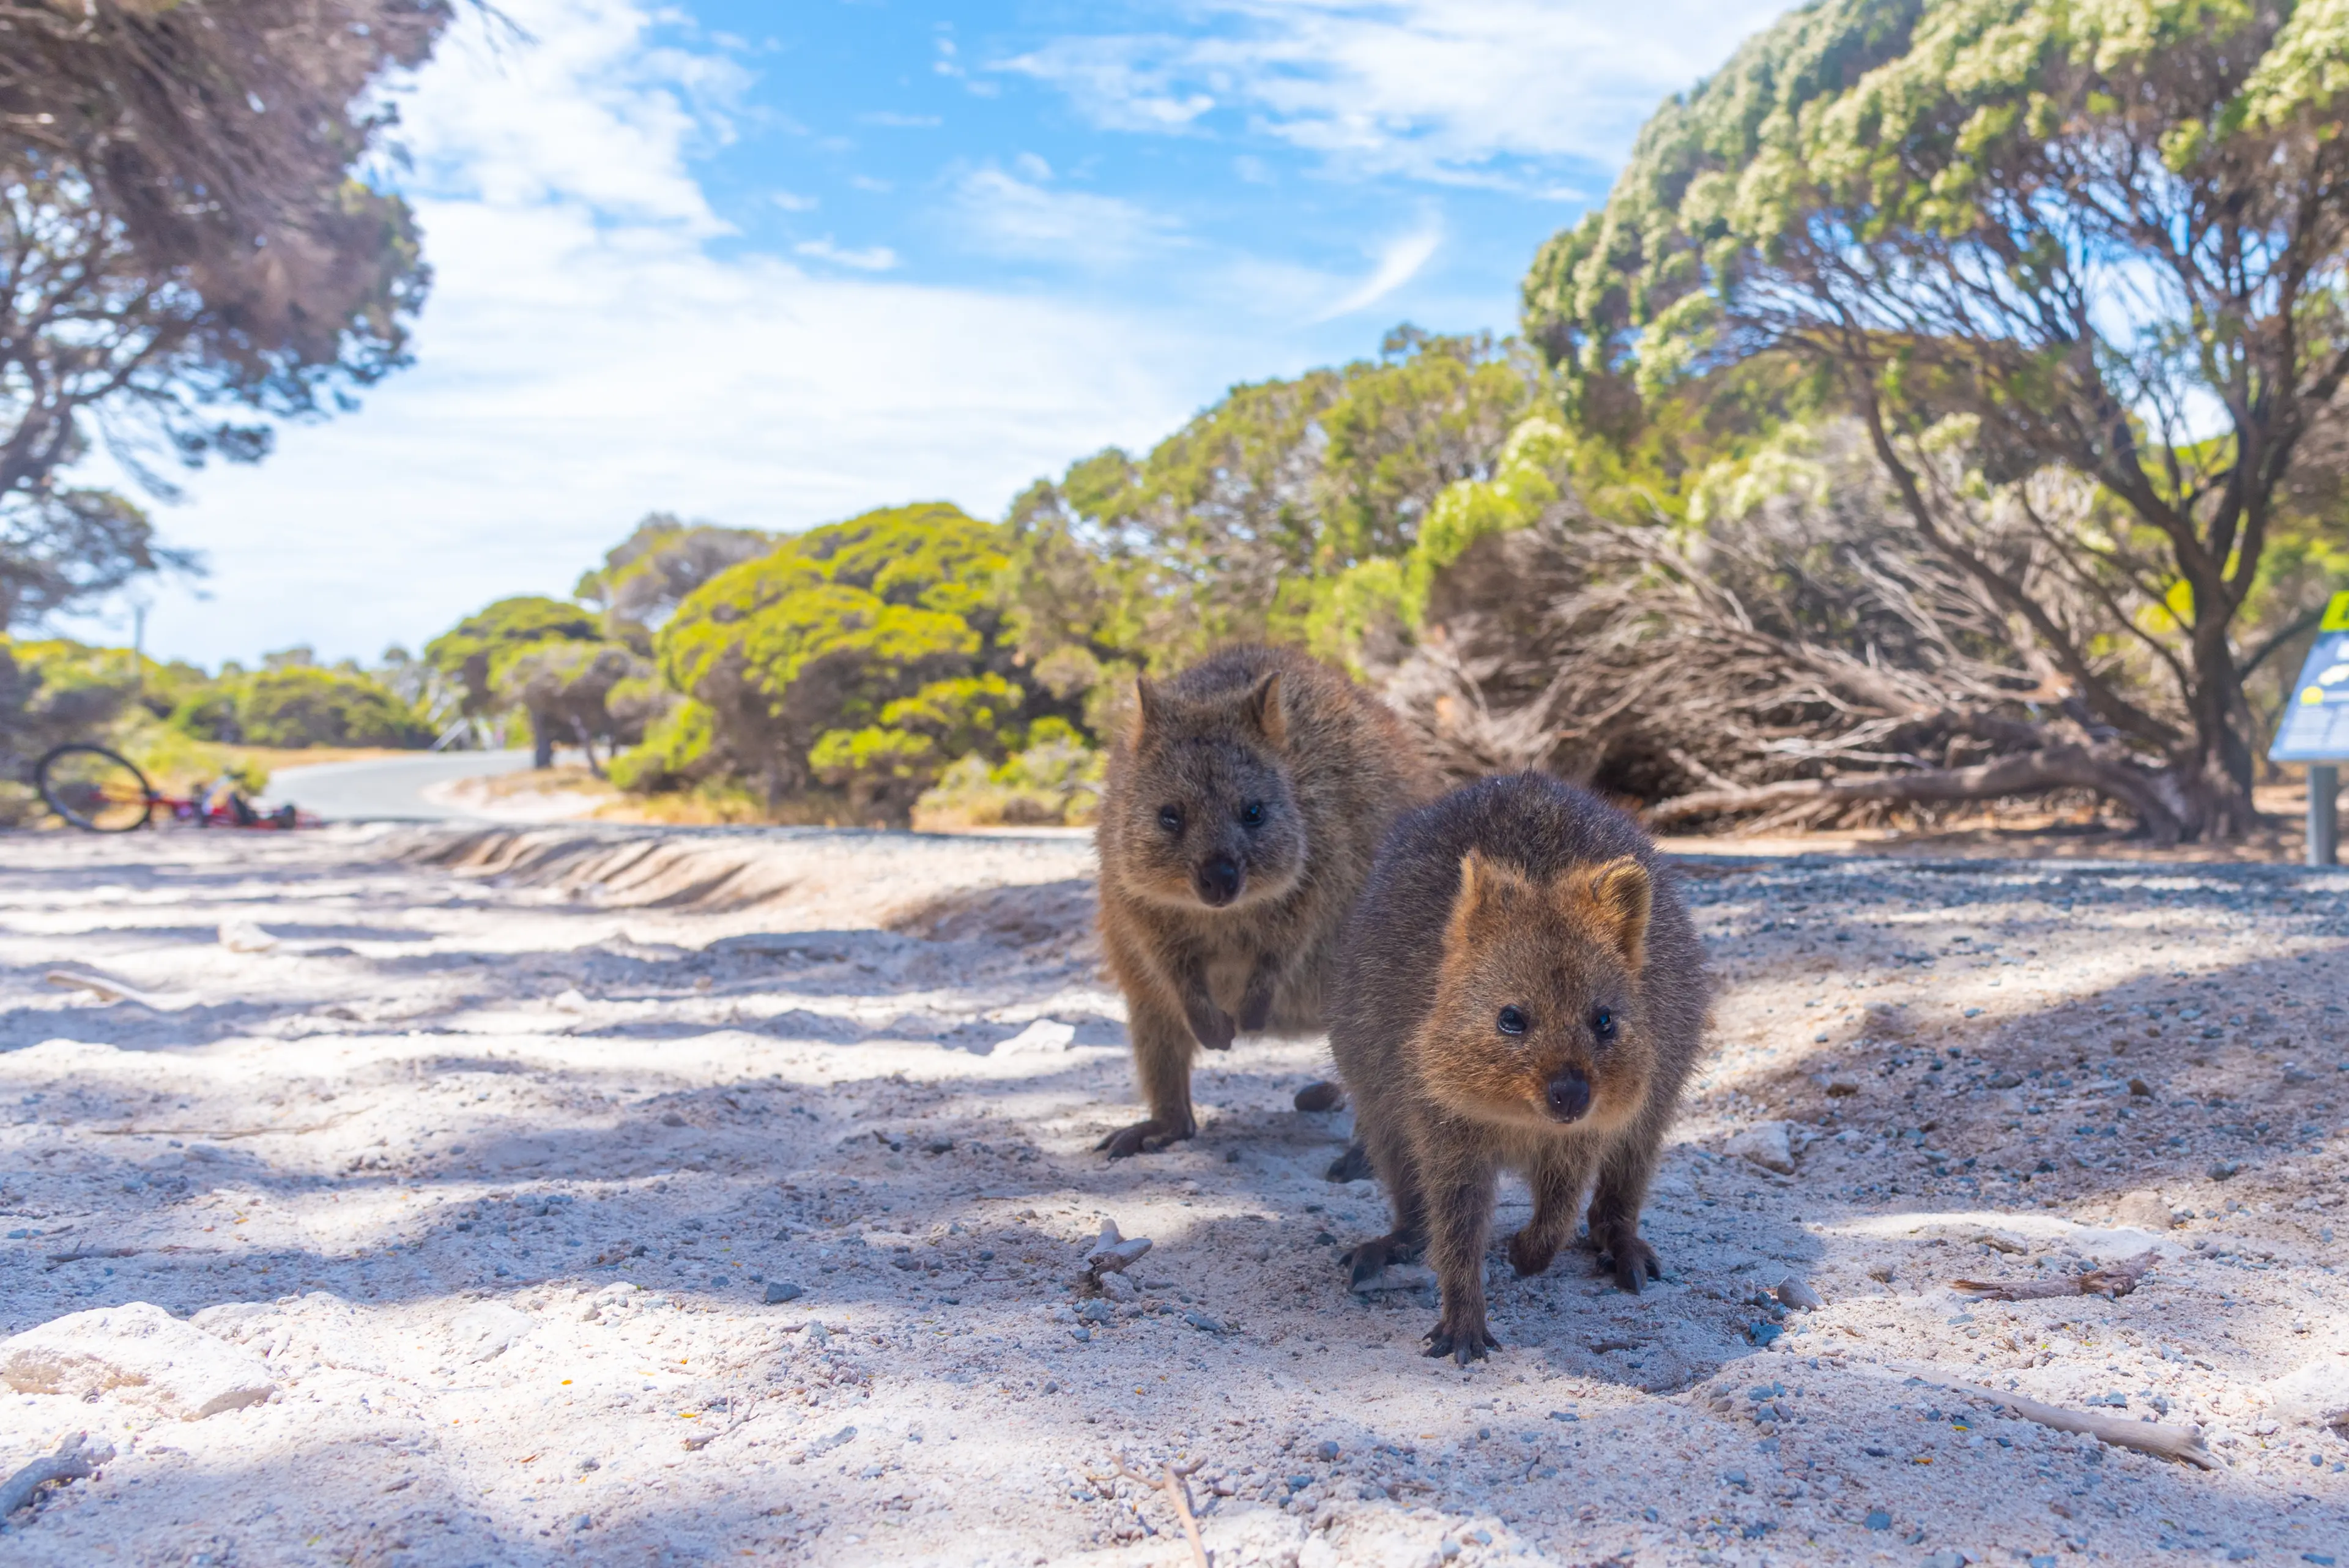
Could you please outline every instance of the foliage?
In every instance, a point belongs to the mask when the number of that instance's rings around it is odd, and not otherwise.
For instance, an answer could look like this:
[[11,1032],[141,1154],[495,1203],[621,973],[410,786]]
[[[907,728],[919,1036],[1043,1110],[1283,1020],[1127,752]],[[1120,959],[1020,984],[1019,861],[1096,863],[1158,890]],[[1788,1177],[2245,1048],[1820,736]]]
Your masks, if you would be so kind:
[[462,686],[464,712],[476,716],[495,711],[500,704],[500,685],[509,662],[533,646],[551,641],[600,642],[602,630],[595,615],[575,604],[539,596],[518,596],[498,600],[425,645],[424,662]]
[[140,680],[127,651],[98,649],[63,639],[21,640],[0,636],[0,760],[17,772],[55,745],[102,737],[132,706]]
[[734,774],[759,780],[771,806],[823,779],[847,791],[856,809],[897,820],[947,759],[936,753],[940,740],[1001,729],[1024,695],[1009,684],[997,582],[1009,563],[1001,530],[941,503],[881,510],[787,539],[766,556],[730,567],[688,596],[660,630],[656,644],[663,677],[692,703],[647,738],[647,758],[630,757],[620,774],[640,783]]
[[911,817],[916,826],[931,829],[1012,826],[1086,826],[1093,820],[1103,784],[1105,756],[1065,721],[1045,717],[1031,726],[1025,747],[998,763],[976,751],[951,763],[916,803]]
[[1135,670],[1179,668],[1217,643],[1242,639],[1302,639],[1349,568],[1407,554],[1444,491],[1462,482],[1490,479],[1510,429],[1537,400],[1538,376],[1518,349],[1481,336],[1445,337],[1402,327],[1387,337],[1380,358],[1237,388],[1138,461],[1113,448],[1074,463],[1060,481],[1036,483],[1012,506],[1012,638],[1034,666],[1067,649],[1081,649],[1103,683],[1066,700],[1066,713],[1097,727]]
[[385,71],[420,63],[451,14],[443,0],[186,0],[168,5],[45,5],[0,2],[0,618],[5,627],[107,591],[136,573],[193,563],[157,546],[144,515],[119,496],[57,483],[99,440],[147,490],[171,495],[156,462],[256,461],[269,451],[269,427],[219,418],[223,408],[293,419],[349,405],[349,393],[406,362],[406,326],[428,282],[408,207],[357,177],[392,112],[370,88]]
[[574,597],[602,608],[606,634],[641,653],[650,653],[652,633],[688,595],[723,569],[767,553],[775,544],[774,536],[755,530],[730,528],[706,523],[688,524],[670,513],[651,513],[639,522],[628,538],[606,552],[603,566],[583,575],[574,591]]
[[[1577,410],[1636,441],[1646,407],[1768,359],[1806,364],[1860,420],[1902,511],[1927,544],[1986,593],[2089,718],[2157,768],[2179,831],[2230,836],[2249,826],[2251,745],[2231,624],[2255,593],[2296,461],[2329,421],[2349,365],[2349,140],[2338,134],[2349,13],[2336,0],[2252,5],[2199,0],[1820,0],[1747,43],[1717,77],[1658,111],[1605,205],[1545,246],[1526,282],[1526,330],[1564,369]],[[2062,624],[2038,601],[1982,520],[2020,505],[2033,549],[2051,553],[2095,613]],[[2103,501],[2064,520],[2032,515],[2026,483],[2052,470],[2095,484]],[[2166,705],[2116,679],[2100,650],[2130,640],[2171,690]],[[2189,607],[2168,627],[2144,611],[2167,602]]]
[[647,722],[657,718],[667,697],[655,680],[651,661],[623,645],[563,639],[531,642],[504,660],[496,678],[500,705],[525,711],[541,753],[541,767],[559,737],[575,739],[585,751],[591,772],[603,774],[594,749],[600,741],[611,751],[643,741]]
[[420,748],[431,741],[431,732],[415,711],[374,679],[357,671],[293,664],[244,676],[235,701],[235,734],[216,736],[272,748],[342,747]]

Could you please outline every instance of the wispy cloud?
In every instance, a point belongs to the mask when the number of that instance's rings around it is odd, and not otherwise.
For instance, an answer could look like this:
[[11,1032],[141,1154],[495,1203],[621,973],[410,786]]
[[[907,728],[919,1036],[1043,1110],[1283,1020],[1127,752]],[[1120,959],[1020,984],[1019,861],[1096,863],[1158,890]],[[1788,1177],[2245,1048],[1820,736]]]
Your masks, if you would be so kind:
[[1440,249],[1444,236],[1441,224],[1431,222],[1392,241],[1381,250],[1371,272],[1359,284],[1316,316],[1316,320],[1330,320],[1361,311],[1388,297],[1417,275]]
[[1122,130],[1192,131],[1206,128],[1217,111],[1322,156],[1336,167],[1432,179],[1523,182],[1511,161],[1569,159],[1611,162],[1660,100],[1719,65],[1740,39],[1783,10],[1783,0],[1658,0],[1628,8],[1617,0],[1195,0],[1195,31],[1069,36],[994,65],[1059,87],[1095,125]]
[[897,129],[926,129],[936,128],[943,124],[942,117],[935,115],[916,115],[885,111],[874,111],[857,115],[858,122],[877,127]]
[[847,249],[836,245],[829,235],[819,240],[800,243],[793,247],[794,254],[863,271],[874,272],[892,270],[898,265],[899,258],[895,251],[884,244],[859,249]]
[[957,182],[955,198],[971,235],[982,247],[1000,254],[1100,266],[1126,262],[1176,237],[1177,224],[1126,199],[1052,186],[1043,161],[1024,156],[1019,165],[1027,179],[991,163],[968,171]]

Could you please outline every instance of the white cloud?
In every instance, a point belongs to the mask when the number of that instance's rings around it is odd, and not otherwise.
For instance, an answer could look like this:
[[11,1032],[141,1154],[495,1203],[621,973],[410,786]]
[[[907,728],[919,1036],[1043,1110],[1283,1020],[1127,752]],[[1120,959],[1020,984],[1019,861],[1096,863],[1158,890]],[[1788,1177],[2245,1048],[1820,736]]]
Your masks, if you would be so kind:
[[1388,297],[1417,275],[1441,247],[1444,234],[1440,223],[1432,222],[1397,237],[1382,249],[1372,272],[1357,286],[1317,315],[1316,320],[1329,320],[1361,311]]
[[794,254],[864,271],[875,272],[893,270],[898,264],[899,258],[895,251],[885,245],[876,245],[861,249],[845,249],[835,244],[829,235],[820,240],[800,243],[793,247]]
[[1739,41],[1783,10],[1783,0],[1658,0],[1629,8],[1616,0],[1190,0],[1200,30],[1066,37],[996,66],[1057,85],[1099,126],[1129,130],[1188,131],[1219,106],[1243,113],[1264,130],[1345,167],[1438,179],[1494,179],[1497,160],[1566,158],[1612,161],[1657,103],[1722,64]]
[[[997,254],[1097,266],[1123,263],[1176,238],[1176,225],[1170,220],[1126,200],[1084,192],[1051,188],[1040,177],[1025,179],[989,163],[966,173],[957,184],[956,198],[973,241]],[[1041,160],[1023,160],[1022,170],[1044,169]]]
[[[370,391],[360,412],[285,431],[270,462],[196,475],[191,504],[162,513],[169,537],[211,556],[210,602],[169,588],[150,622],[150,648],[210,662],[306,640],[325,657],[373,656],[389,640],[416,645],[492,597],[521,591],[561,591],[647,509],[790,530],[904,499],[945,497],[988,515],[1030,479],[1109,441],[1144,444],[1175,425],[1242,349],[1222,339],[1062,299],[806,273],[787,260],[708,244],[728,233],[691,174],[688,151],[715,134],[699,108],[719,73],[644,47],[647,16],[622,0],[507,0],[536,42],[492,49],[460,37],[428,67],[402,104],[419,169],[413,191],[437,284],[416,333],[417,365]],[[1085,209],[1061,197],[1006,219],[1040,238]],[[833,261],[876,260],[881,252],[832,252]]]
[[802,213],[815,210],[819,204],[819,199],[789,192],[779,191],[771,193],[770,200],[779,208],[786,212]]

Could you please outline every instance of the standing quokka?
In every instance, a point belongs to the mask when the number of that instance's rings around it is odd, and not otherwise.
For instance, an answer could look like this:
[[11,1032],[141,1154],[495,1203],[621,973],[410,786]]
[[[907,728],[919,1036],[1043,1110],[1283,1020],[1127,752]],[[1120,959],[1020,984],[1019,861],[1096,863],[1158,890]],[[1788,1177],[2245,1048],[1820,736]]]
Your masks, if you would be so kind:
[[1483,1272],[1499,1169],[1516,1169],[1533,1189],[1533,1217],[1509,1241],[1508,1257],[1521,1277],[1544,1272],[1570,1236],[1589,1188],[1588,1233],[1621,1288],[1637,1293],[1661,1268],[1638,1223],[1663,1136],[1697,1054],[1709,1003],[1703,950],[1669,872],[1635,821],[1588,792],[1536,774],[1484,779],[1401,819],[1389,836],[1348,926],[1330,1023],[1333,1052],[1358,1108],[1358,1131],[1394,1208],[1393,1231],[1350,1253],[1356,1284],[1424,1246],[1440,1282],[1440,1315],[1425,1353],[1468,1362],[1498,1345],[1488,1330]]
[[1345,920],[1389,824],[1435,792],[1436,779],[1391,714],[1352,681],[1299,653],[1260,646],[1227,648],[1166,682],[1139,681],[1135,721],[1111,753],[1099,826],[1100,920],[1108,963],[1127,1001],[1130,1034],[1149,1118],[1112,1134],[1099,1145],[1116,1159],[1195,1135],[1189,1075],[1195,1049],[1226,1050],[1238,1033],[1311,1033],[1324,1028],[1325,996]]

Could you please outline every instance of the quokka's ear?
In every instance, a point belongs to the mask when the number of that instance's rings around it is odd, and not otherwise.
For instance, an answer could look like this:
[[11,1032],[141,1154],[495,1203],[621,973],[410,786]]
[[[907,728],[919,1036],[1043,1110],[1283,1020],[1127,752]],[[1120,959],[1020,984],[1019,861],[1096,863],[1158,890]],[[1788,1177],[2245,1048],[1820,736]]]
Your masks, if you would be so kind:
[[1243,699],[1242,711],[1249,722],[1276,747],[1285,744],[1288,732],[1288,716],[1283,695],[1281,672],[1274,670],[1262,677]]
[[1484,924],[1516,905],[1534,888],[1516,868],[1471,849],[1462,857],[1459,887],[1453,904],[1449,940],[1454,946],[1473,946]]
[[1464,950],[1470,945],[1475,920],[1481,903],[1489,894],[1493,878],[1492,867],[1476,850],[1470,849],[1460,861],[1458,888],[1453,903],[1447,935],[1447,949]]
[[1166,701],[1158,685],[1144,675],[1135,680],[1135,703],[1130,733],[1131,741],[1137,742],[1154,730],[1164,728],[1166,719]]
[[1568,903],[1588,918],[1596,920],[1635,974],[1645,966],[1645,941],[1652,907],[1652,884],[1647,869],[1634,857],[1623,857],[1592,867],[1576,868],[1562,877],[1560,890]]

